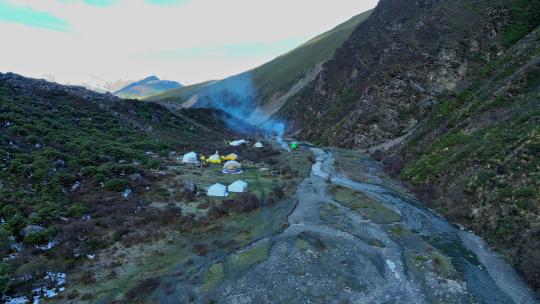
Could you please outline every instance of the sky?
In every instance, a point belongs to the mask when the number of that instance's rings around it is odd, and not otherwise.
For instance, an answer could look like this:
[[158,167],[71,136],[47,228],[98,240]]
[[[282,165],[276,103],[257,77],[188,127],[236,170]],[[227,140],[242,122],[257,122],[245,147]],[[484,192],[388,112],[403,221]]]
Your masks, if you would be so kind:
[[0,72],[15,72],[29,77],[44,78],[62,83],[89,83],[102,81],[137,80],[152,75],[186,84],[192,84],[213,79],[220,79],[258,66],[290,50],[313,37],[324,32],[358,14],[375,7],[377,0],[0,0],[0,36],[2,40],[0,63]]

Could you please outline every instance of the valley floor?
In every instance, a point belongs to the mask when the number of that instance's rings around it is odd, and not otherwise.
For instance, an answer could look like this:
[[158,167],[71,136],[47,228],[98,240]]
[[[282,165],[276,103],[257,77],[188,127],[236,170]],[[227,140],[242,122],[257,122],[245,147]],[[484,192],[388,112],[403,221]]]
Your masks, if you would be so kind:
[[[125,260],[132,268],[114,280],[103,279],[82,289],[96,297],[91,302],[109,303],[116,300],[128,303],[480,303],[537,303],[538,299],[512,268],[490,250],[480,238],[449,223],[433,211],[424,207],[402,188],[399,183],[385,176],[379,166],[366,155],[346,150],[310,148],[296,153],[296,157],[313,153],[316,157],[310,173],[299,185],[295,194],[273,206],[265,206],[256,211],[216,220],[211,226],[190,235],[174,231],[154,247],[138,247],[125,250],[145,252],[132,261]],[[191,250],[194,244],[208,246],[205,252],[196,254]],[[226,240],[234,240],[235,246],[226,246]],[[98,265],[95,272],[104,271],[105,265]],[[102,254],[106,261],[111,257],[107,254]]]

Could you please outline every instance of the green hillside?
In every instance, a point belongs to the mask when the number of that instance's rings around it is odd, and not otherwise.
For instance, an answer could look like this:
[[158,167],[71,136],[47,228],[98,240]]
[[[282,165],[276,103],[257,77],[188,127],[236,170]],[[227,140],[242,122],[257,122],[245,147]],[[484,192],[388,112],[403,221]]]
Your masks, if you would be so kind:
[[174,89],[158,94],[146,98],[143,100],[157,100],[170,99],[172,100],[179,99],[180,101],[196,93],[205,87],[211,84],[216,81],[208,81],[192,85],[185,86],[180,88]]
[[372,11],[368,11],[354,17],[333,29],[314,38],[303,44],[297,48],[261,66],[250,71],[252,74],[254,83],[258,89],[259,93],[259,100],[263,103],[274,94],[279,93],[285,93],[299,80],[308,72],[317,65],[328,60],[350,35],[358,25],[369,17]]
[[[72,94],[59,85],[0,72],[0,259],[0,295],[12,287],[14,291],[27,289],[38,279],[5,281],[6,277],[25,273],[40,274],[47,268],[66,269],[78,264],[77,257],[112,244],[108,234],[129,226],[126,219],[133,203],[139,201],[140,194],[163,191],[151,184],[144,181],[157,169],[170,162],[169,152],[203,147],[208,148],[207,154],[217,148],[210,144],[222,142],[230,133],[220,117],[222,113],[204,109],[196,109],[173,113],[156,104],[130,100],[122,100],[81,89],[83,94]],[[33,247],[47,245],[53,238],[56,246],[43,254]],[[97,228],[88,226],[90,216],[100,222]],[[102,101],[86,99],[87,94],[109,99]],[[133,222],[142,221],[141,217],[130,217]],[[84,242],[76,239],[84,231]],[[8,263],[6,257],[15,253]],[[35,265],[31,262],[33,258],[39,260]],[[16,251],[13,244],[19,244]]]
[[529,282],[538,289],[539,283],[537,275],[540,265],[537,258],[540,246],[538,237],[540,192],[540,106],[538,99],[540,92],[540,67],[538,57],[540,53],[540,27],[504,54],[479,70],[478,78],[462,91],[441,101],[434,113],[420,125],[401,153],[405,166],[401,172],[401,177],[413,184],[431,205],[452,219],[470,227],[476,232],[484,236],[524,273]]
[[[230,78],[238,77],[243,74],[250,73],[254,84],[257,89],[259,103],[264,104],[271,97],[276,94],[284,94],[299,80],[319,64],[324,62],[332,56],[337,48],[349,37],[353,30],[371,14],[370,10],[354,17],[333,29],[310,40],[293,50],[259,67]],[[184,100],[195,94],[204,93],[206,90],[215,86],[219,86],[222,81],[212,82],[210,81],[169,91],[147,98],[147,100],[156,100],[174,98],[180,98]]]

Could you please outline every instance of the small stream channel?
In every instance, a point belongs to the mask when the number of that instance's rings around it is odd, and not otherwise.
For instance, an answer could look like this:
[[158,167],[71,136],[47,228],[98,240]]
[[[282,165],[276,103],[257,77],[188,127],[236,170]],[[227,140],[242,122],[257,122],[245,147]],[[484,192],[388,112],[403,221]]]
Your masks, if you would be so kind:
[[457,271],[463,275],[463,279],[466,281],[468,290],[476,301],[480,303],[537,303],[537,298],[511,266],[489,249],[484,241],[470,232],[464,231],[449,223],[434,211],[427,208],[417,201],[387,188],[381,186],[362,183],[352,181],[334,172],[332,164],[333,160],[332,154],[316,148],[311,148],[318,157],[318,161],[314,166],[313,174],[329,180],[335,184],[358,191],[383,203],[393,206],[399,210],[411,232],[418,234],[427,242],[442,252],[445,256],[450,257],[453,265]]

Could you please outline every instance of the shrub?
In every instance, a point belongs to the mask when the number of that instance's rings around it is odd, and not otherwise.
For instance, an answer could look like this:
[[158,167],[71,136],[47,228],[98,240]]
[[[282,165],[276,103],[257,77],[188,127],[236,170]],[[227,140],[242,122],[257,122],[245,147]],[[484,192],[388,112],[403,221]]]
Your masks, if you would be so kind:
[[82,169],[82,175],[87,177],[91,177],[97,174],[98,170],[97,167],[93,166],[89,165],[91,166],[87,166]]
[[143,297],[159,287],[160,283],[161,283],[159,278],[152,277],[154,278],[149,278],[143,279],[137,282],[126,294],[126,298],[131,300]]
[[282,187],[273,187],[272,192],[272,193],[276,198],[280,199],[285,197],[285,193]]
[[107,181],[106,181],[104,185],[107,190],[111,191],[115,191],[120,192],[127,188],[129,185],[128,181],[124,179],[112,179]]
[[76,203],[75,203],[68,208],[68,215],[74,217],[81,217],[87,210],[87,209],[82,203],[78,202]]
[[12,234],[11,233],[9,230],[3,227],[0,227],[0,251],[1,253],[2,249],[8,249],[10,244],[10,238]]
[[93,177],[96,182],[104,182],[106,180],[106,176],[102,174],[98,173],[99,174],[95,174]]
[[518,197],[527,198],[534,197],[536,194],[536,192],[534,188],[530,186],[525,186],[527,187],[522,187],[513,192]]
[[5,293],[9,290],[10,286],[10,281],[12,274],[12,270],[10,266],[6,263],[4,262],[0,262],[0,293]]
[[217,205],[213,205],[208,209],[207,213],[207,217],[212,219],[221,217],[227,213],[225,209],[222,204],[215,204]]
[[50,235],[45,231],[42,232],[29,234],[24,237],[24,243],[34,245],[43,244],[48,242],[49,240]]
[[510,23],[503,33],[503,42],[506,47],[510,46],[526,35],[532,30],[539,25],[540,21],[540,1],[522,0],[513,0],[510,9]]
[[53,181],[59,182],[62,186],[67,187],[71,187],[76,180],[77,180],[76,176],[68,173],[60,172],[58,173],[56,173],[53,179]]

